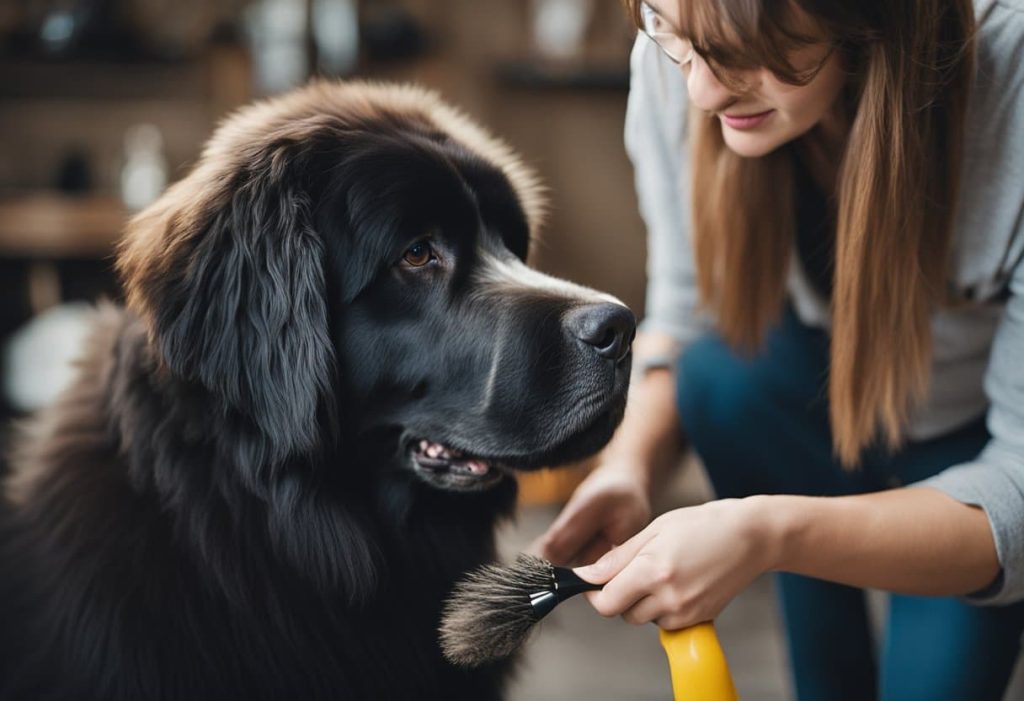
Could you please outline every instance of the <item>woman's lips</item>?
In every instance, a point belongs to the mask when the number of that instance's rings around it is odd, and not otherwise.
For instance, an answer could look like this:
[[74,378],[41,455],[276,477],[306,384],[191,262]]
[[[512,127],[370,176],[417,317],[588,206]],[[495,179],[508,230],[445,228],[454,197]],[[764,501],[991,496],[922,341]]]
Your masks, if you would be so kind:
[[759,126],[773,114],[774,110],[768,110],[763,112],[744,115],[736,115],[720,114],[721,118],[729,127],[739,130],[747,130],[755,128]]

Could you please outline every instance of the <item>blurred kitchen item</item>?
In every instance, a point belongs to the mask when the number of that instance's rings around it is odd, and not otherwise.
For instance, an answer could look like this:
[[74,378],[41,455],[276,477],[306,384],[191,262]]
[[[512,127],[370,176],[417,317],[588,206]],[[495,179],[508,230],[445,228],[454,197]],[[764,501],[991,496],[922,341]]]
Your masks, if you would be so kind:
[[36,316],[12,335],[3,350],[2,369],[3,390],[9,403],[15,409],[24,412],[36,411],[52,403],[71,382],[75,375],[74,361],[80,354],[83,342],[88,333],[90,315],[94,313],[92,305],[85,303],[57,305]]
[[71,148],[62,158],[58,165],[55,181],[56,190],[71,195],[78,195],[86,193],[92,190],[94,185],[93,178],[92,165],[88,155],[82,148]]
[[9,36],[5,47],[8,53],[15,56],[59,61],[64,60],[92,59],[120,61],[147,57],[146,38],[129,22],[126,11],[136,0],[23,0],[24,11],[18,18],[19,24]]
[[359,20],[356,0],[312,0],[312,32],[316,50],[317,68],[320,73],[328,75],[343,76],[351,74],[357,66],[359,55]]
[[254,80],[256,92],[263,95],[278,93],[299,85],[305,81],[310,71],[310,51],[308,32],[309,21],[307,0],[258,0],[249,8],[248,25],[254,68]]
[[167,183],[167,166],[163,153],[163,138],[159,129],[154,124],[140,124],[129,129],[125,134],[124,146],[125,156],[120,178],[121,196],[124,203],[129,210],[137,211],[151,203],[161,194]]
[[55,56],[74,53],[97,43],[103,36],[111,31],[109,25],[104,21],[109,11],[110,0],[51,0],[47,2],[35,2],[39,20],[37,28],[39,43],[46,55]]
[[433,42],[427,29],[409,10],[393,0],[373,0],[363,4],[360,26],[362,42],[367,56],[370,60],[382,62],[411,59],[419,56],[430,50]]
[[570,60],[582,54],[587,33],[594,7],[593,0],[533,0],[531,18],[533,44],[538,54],[545,58],[559,60]]
[[628,53],[633,34],[624,32],[625,18],[620,8],[597,3],[592,0],[533,0],[527,6],[528,50],[522,54],[502,58],[496,62],[497,77],[505,86],[531,89],[572,89],[625,91],[628,86]]
[[177,60],[193,58],[201,54],[216,34],[229,34],[245,5],[250,4],[246,0],[119,0],[125,23],[140,40],[153,57],[165,60]]

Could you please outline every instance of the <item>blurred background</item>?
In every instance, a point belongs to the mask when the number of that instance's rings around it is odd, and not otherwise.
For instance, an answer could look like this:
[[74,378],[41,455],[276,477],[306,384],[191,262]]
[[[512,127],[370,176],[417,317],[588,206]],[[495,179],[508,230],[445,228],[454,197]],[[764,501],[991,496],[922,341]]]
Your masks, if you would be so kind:
[[[109,257],[127,216],[151,202],[166,185],[185,174],[218,121],[240,104],[303,84],[313,75],[411,81],[430,86],[512,144],[551,188],[551,218],[533,261],[542,269],[609,290],[638,310],[642,303],[643,240],[621,136],[628,78],[627,56],[633,33],[616,0],[0,0],[0,347],[4,348],[4,379],[0,410],[5,419],[44,404],[65,378],[58,361],[76,335],[77,303],[119,296]],[[33,319],[36,334],[20,334]]]
[[[0,0],[0,442],[7,444],[10,422],[49,403],[68,379],[90,305],[100,298],[120,299],[110,256],[128,215],[146,205],[190,167],[218,120],[244,102],[299,86],[313,76],[413,81],[433,88],[513,146],[542,177],[550,191],[550,218],[531,262],[544,271],[611,292],[643,315],[644,235],[633,191],[632,172],[622,147],[622,131],[628,84],[628,52],[635,34],[617,0]],[[654,629],[600,618],[581,599],[561,606],[535,635],[510,699],[669,699],[671,695],[668,672]],[[744,701],[791,698],[770,579],[761,579],[724,612],[717,624]],[[583,467],[524,479],[518,519],[500,532],[502,551],[511,556],[543,531],[587,468]],[[691,459],[672,488],[660,497],[660,509],[701,502],[711,495],[699,465]],[[873,597],[877,617],[884,613],[884,598]]]

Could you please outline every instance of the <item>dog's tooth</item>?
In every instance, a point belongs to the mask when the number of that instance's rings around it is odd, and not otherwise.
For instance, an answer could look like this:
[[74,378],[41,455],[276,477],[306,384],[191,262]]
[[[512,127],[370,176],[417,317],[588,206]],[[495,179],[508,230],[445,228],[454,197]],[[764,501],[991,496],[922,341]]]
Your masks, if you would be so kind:
[[426,451],[429,446],[429,441],[428,441],[424,439],[419,442],[418,446],[420,451],[422,452],[426,452]]
[[471,473],[478,475],[488,474],[489,469],[489,464],[481,460],[470,460],[465,463]]

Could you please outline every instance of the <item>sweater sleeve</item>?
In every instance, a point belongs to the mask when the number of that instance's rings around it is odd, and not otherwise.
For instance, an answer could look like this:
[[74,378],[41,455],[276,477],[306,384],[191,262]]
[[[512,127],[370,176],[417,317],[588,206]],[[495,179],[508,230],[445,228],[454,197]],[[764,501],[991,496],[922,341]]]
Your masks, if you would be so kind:
[[684,76],[647,37],[639,35],[631,55],[631,83],[625,122],[625,146],[633,166],[640,212],[647,229],[647,271],[646,312],[640,331],[660,331],[676,339],[679,351],[710,328],[710,321],[698,311],[698,289],[690,236],[690,193],[686,151],[686,102]]
[[[973,604],[1002,605],[1024,599],[1024,264],[1020,263],[1024,247],[1013,242],[1024,240],[1024,200],[1019,184],[1024,145],[1019,126],[1024,107],[1024,0],[976,1],[979,23],[979,74],[975,90],[980,95],[975,113],[986,133],[969,133],[968,144],[977,149],[973,157],[984,159],[982,176],[968,185],[977,194],[960,213],[967,221],[965,228],[977,237],[969,242],[976,247],[991,230],[1001,230],[1005,222],[1010,243],[1001,260],[1011,264],[1002,278],[1009,294],[1000,316],[984,375],[984,394],[988,401],[987,426],[992,438],[974,461],[952,467],[919,484],[939,490],[960,501],[981,507],[988,517],[1002,571],[993,585],[968,597]],[[975,221],[980,207],[995,211],[998,206],[999,215]],[[993,143],[1003,159],[994,164],[990,155]]]
[[975,461],[954,466],[919,484],[935,488],[962,502],[978,506],[984,510],[989,520],[1002,570],[1001,575],[992,586],[969,597],[974,604],[1001,605],[1024,599],[1024,265],[1018,264],[1010,281],[1010,298],[1006,305],[992,346],[984,384],[990,403],[986,421],[992,438]]

